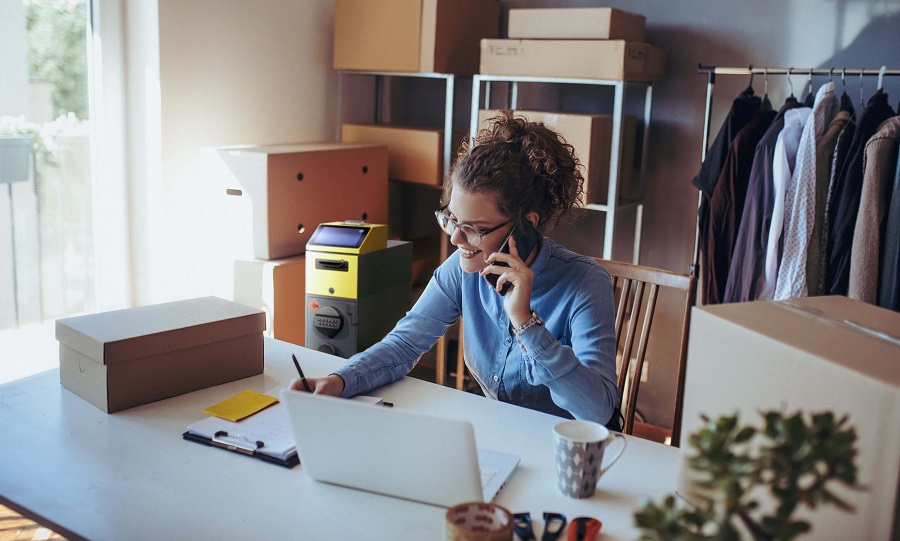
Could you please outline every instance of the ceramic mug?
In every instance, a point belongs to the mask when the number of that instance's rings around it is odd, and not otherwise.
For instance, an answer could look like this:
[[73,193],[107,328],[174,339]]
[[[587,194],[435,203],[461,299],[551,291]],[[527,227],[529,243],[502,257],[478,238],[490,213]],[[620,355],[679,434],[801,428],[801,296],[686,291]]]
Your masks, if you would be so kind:
[[[607,428],[596,422],[577,420],[559,422],[553,428],[558,490],[564,495],[574,498],[588,498],[593,495],[600,477],[615,463],[625,450],[626,440],[622,434],[610,432]],[[605,466],[601,466],[605,449],[617,438],[623,443],[615,455]]]

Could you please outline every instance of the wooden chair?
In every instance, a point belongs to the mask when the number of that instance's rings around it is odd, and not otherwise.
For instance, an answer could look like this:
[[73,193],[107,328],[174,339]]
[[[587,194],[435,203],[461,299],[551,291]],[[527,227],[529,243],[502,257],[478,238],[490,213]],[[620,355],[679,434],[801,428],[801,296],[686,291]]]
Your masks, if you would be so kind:
[[[633,434],[639,386],[660,288],[669,288],[685,296],[679,353],[677,359],[677,374],[671,445],[676,447],[680,445],[681,419],[688,338],[691,310],[695,301],[696,277],[627,263],[595,258],[611,275],[616,306],[615,315],[615,330],[617,350],[617,385],[622,396],[621,408],[625,420],[622,433]],[[634,350],[635,337],[639,337],[636,351]]]

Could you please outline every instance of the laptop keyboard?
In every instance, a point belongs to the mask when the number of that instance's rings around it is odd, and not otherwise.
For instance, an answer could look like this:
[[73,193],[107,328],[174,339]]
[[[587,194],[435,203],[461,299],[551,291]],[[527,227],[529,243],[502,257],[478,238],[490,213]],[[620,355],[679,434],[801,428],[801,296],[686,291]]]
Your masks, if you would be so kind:
[[482,488],[486,488],[491,481],[497,474],[499,470],[488,468],[480,468],[481,484]]

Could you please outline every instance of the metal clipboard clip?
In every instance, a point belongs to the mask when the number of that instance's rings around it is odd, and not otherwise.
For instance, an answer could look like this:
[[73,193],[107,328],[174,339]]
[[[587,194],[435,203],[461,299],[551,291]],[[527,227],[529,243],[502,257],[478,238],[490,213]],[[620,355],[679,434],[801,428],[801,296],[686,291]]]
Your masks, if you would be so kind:
[[249,455],[253,455],[266,444],[262,441],[258,440],[254,441],[242,436],[236,435],[230,436],[227,431],[219,431],[216,432],[211,441],[212,445],[234,451]]

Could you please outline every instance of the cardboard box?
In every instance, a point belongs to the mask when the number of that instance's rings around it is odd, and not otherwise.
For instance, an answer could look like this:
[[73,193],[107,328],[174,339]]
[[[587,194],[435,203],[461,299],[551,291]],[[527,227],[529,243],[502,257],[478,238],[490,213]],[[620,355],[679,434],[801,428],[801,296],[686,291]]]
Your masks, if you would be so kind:
[[219,298],[207,297],[61,319],[56,321],[56,337],[60,344],[60,381],[63,386],[107,413],[111,413],[151,402],[262,373],[264,368],[263,349],[264,312]]
[[426,285],[432,277],[435,270],[442,262],[440,257],[441,243],[445,241],[445,236],[442,232],[428,237],[418,239],[413,243],[412,264],[412,286]]
[[341,140],[347,143],[367,143],[388,146],[388,175],[390,179],[406,181],[435,186],[442,185],[444,167],[443,150],[443,129],[434,129],[388,125],[356,124],[342,123]]
[[238,260],[234,262],[234,301],[264,311],[266,315],[266,336],[303,346],[305,342],[305,255],[278,260]]
[[[574,147],[576,155],[584,167],[585,188],[586,192],[582,204],[589,203],[606,204],[608,197],[609,164],[611,148],[612,115],[592,115],[516,110],[516,114],[521,115],[533,122],[540,122],[557,131]],[[623,146],[619,180],[619,198],[640,199],[639,175],[635,174],[634,167],[636,119],[626,115],[623,129],[622,142]],[[488,120],[498,114],[498,110],[479,110],[479,130],[488,127]]]
[[407,182],[390,180],[389,185],[389,220],[388,225],[390,238],[414,241],[439,234],[443,234],[435,218],[434,211],[439,209],[443,189],[439,187]]
[[[779,302],[755,302],[694,308],[691,321],[681,438],[688,456],[687,437],[701,426],[700,413],[712,418],[739,413],[743,424],[763,425],[759,411],[778,410],[790,414],[802,409],[808,413],[831,411],[839,418],[846,415],[858,434],[858,482],[867,488],[860,491],[835,490],[856,508],[856,513],[845,513],[826,506],[804,516],[813,526],[811,538],[844,539],[897,539],[896,518],[900,453],[900,314],[843,297],[816,297]],[[679,491],[690,499],[691,470],[683,462]],[[767,493],[759,495],[761,506],[773,505]]]
[[247,231],[252,231],[253,257],[266,260],[290,257],[304,253],[309,239],[319,224],[332,221],[361,220],[373,223],[386,223],[388,192],[388,148],[381,145],[338,143],[311,143],[279,146],[241,146],[218,148],[218,155],[225,164],[222,174],[230,174],[233,188],[226,190],[229,195],[249,198],[252,204],[252,216],[229,216],[229,220],[245,220]]
[[499,0],[337,0],[335,7],[333,66],[335,70],[346,70],[448,73],[462,75],[478,73],[479,39],[498,37],[500,5]]
[[611,8],[532,8],[530,9],[510,9],[508,15],[508,37],[512,39],[580,39],[621,40],[633,42],[643,42],[645,38],[646,18],[642,15]]
[[540,40],[482,39],[481,44],[481,58],[480,73],[491,75],[581,78],[646,82],[662,81],[665,71],[665,49],[644,43],[628,42],[620,40]]

